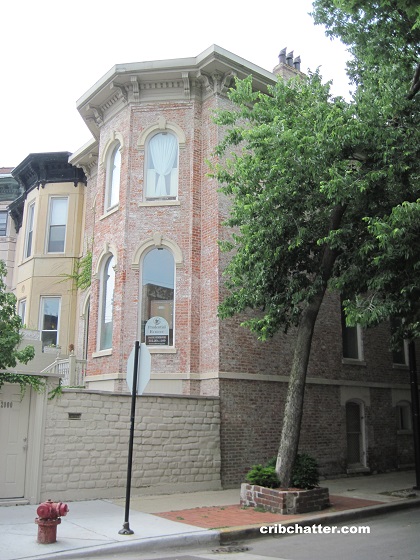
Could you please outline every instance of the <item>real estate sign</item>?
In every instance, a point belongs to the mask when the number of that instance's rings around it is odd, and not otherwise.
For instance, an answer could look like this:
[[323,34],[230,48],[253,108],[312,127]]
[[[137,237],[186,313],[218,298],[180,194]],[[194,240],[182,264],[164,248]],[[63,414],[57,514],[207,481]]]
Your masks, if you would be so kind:
[[158,316],[154,316],[148,320],[145,326],[145,339],[146,345],[169,345],[169,325],[167,321],[162,317]]

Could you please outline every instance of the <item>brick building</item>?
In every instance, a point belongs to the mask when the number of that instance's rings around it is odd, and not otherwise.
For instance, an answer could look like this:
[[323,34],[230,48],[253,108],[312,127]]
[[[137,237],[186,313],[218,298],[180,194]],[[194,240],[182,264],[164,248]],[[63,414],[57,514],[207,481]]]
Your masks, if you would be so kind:
[[[250,464],[269,458],[277,449],[294,336],[279,337],[263,345],[239,325],[239,319],[220,321],[216,310],[223,296],[222,274],[225,256],[220,253],[217,242],[224,234],[221,224],[228,213],[228,202],[208,175],[207,160],[213,160],[212,152],[223,132],[212,123],[212,111],[227,106],[226,92],[234,76],[242,78],[252,73],[254,88],[264,91],[277,77],[214,45],[196,58],[116,65],[78,101],[78,109],[95,139],[70,158],[71,164],[83,167],[88,178],[85,231],[85,240],[92,240],[94,278],[90,293],[81,301],[85,317],[89,315],[89,326],[78,329],[89,337],[79,337],[79,345],[87,341],[87,387],[99,387],[115,391],[124,389],[125,365],[135,340],[148,341],[152,358],[152,380],[148,391],[160,393],[221,396],[222,481],[226,485],[239,483]],[[405,352],[394,358],[388,348],[389,332],[387,325],[367,332],[343,327],[339,295],[330,294],[324,303],[317,326],[310,365],[301,445],[316,456],[324,473],[391,469],[411,462],[408,375]],[[299,61],[282,51],[275,73],[286,78],[300,72]],[[156,317],[163,319],[159,336],[146,338]]]
[[[76,106],[94,138],[68,159],[73,169],[83,170],[88,182],[84,191],[80,255],[92,255],[92,282],[89,290],[78,291],[73,339],[77,356],[87,358],[85,384],[87,392],[107,391],[118,394],[128,390],[125,381],[127,360],[136,339],[147,343],[152,357],[152,378],[146,392],[152,394],[218,399],[220,407],[221,483],[226,487],[238,485],[251,465],[268,459],[277,452],[293,347],[293,332],[262,343],[240,325],[240,317],[221,321],[216,313],[224,292],[222,275],[226,256],[220,253],[218,242],[226,233],[222,225],[230,204],[208,173],[207,161],[213,161],[213,150],[224,132],[212,122],[213,111],[229,105],[226,93],[235,76],[242,78],[252,74],[254,88],[263,91],[278,78],[300,73],[299,61],[283,52],[273,74],[215,45],[194,58],[116,65],[80,98]],[[309,367],[300,447],[315,456],[323,474],[383,471],[409,466],[413,461],[409,379],[405,348],[394,354],[389,351],[389,325],[367,331],[343,326],[339,294],[327,294],[319,315]]]

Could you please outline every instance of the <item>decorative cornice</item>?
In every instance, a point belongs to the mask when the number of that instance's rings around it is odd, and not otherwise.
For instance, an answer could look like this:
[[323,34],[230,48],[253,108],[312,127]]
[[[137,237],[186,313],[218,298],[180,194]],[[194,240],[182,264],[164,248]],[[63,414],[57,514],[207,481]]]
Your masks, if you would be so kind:
[[198,71],[197,76],[202,82],[207,92],[215,94],[226,93],[230,86],[233,79],[237,76],[237,72],[232,70],[223,74],[219,72],[214,72],[210,75],[202,72],[203,71]]
[[184,83],[184,94],[187,99],[190,99],[190,86],[189,73],[187,72],[182,72],[182,76]]
[[93,139],[90,141],[77,151],[69,157],[69,163],[73,165],[82,169],[87,177],[92,177],[97,168],[98,162],[98,142]]
[[15,224],[16,231],[18,232],[21,226],[22,222],[23,209],[27,194],[35,188],[43,188],[50,183],[65,183],[72,182],[76,188],[81,183],[86,185],[87,179],[85,174],[82,169],[74,166],[68,162],[70,154],[69,152],[50,152],[46,153],[37,153],[28,155],[17,167],[13,169],[12,175],[23,189],[23,193],[9,206],[10,212]]
[[128,103],[129,89],[126,85],[115,82],[113,82],[109,85],[111,90],[115,89],[119,91],[120,95],[123,99],[125,103]]
[[276,80],[273,74],[230,52],[216,45],[212,46],[197,56],[189,58],[122,64],[116,65],[91,88],[78,102],[78,109],[95,138],[99,138],[99,130],[106,120],[113,117],[117,111],[129,103],[189,100],[193,98],[199,100],[214,95],[225,94],[231,85],[234,76],[241,78],[253,75],[253,86],[256,90],[267,91],[269,85],[275,84]]
[[[86,112],[91,111],[93,112],[93,116],[95,123],[100,127],[103,123],[103,112],[101,108],[102,107],[93,106],[89,104],[86,107]],[[88,119],[90,118],[89,116]]]
[[134,102],[139,102],[140,100],[140,88],[139,83],[136,76],[131,76],[130,78],[131,86],[132,98]]

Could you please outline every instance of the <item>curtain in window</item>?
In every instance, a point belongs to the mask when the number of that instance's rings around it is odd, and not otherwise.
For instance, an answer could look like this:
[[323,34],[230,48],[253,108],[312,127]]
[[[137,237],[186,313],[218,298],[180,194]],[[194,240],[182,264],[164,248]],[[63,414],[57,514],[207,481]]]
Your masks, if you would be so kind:
[[155,169],[158,175],[155,196],[168,196],[165,177],[167,175],[171,172],[175,165],[175,159],[177,155],[177,140],[173,135],[160,133],[152,138],[149,144],[150,155],[152,159],[154,169]]
[[119,199],[120,182],[121,162],[121,154],[120,149],[121,147],[119,143],[114,150],[111,158],[110,165],[110,173],[108,199],[108,207],[110,208],[114,206],[118,203]]

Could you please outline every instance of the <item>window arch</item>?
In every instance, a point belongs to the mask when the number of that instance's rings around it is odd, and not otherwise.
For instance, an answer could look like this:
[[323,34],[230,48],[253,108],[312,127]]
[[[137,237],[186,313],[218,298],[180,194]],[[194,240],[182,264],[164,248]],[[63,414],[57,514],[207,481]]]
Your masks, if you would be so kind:
[[173,199],[177,198],[178,192],[178,157],[179,149],[177,137],[172,133],[165,130],[157,132],[150,137],[147,143],[146,158],[145,180],[146,186],[145,191],[147,199],[154,199],[158,198],[169,199]]
[[107,159],[106,181],[105,211],[117,205],[119,201],[121,166],[121,145],[118,140],[111,148],[109,151],[109,155]]
[[150,346],[174,346],[174,314],[175,262],[172,252],[165,248],[159,247],[150,250],[144,254],[141,266],[141,308],[140,313],[141,335],[141,341]]
[[113,308],[115,284],[115,258],[111,253],[105,261],[102,269],[101,278],[100,300],[99,329],[99,349],[104,350],[112,348],[113,320]]

